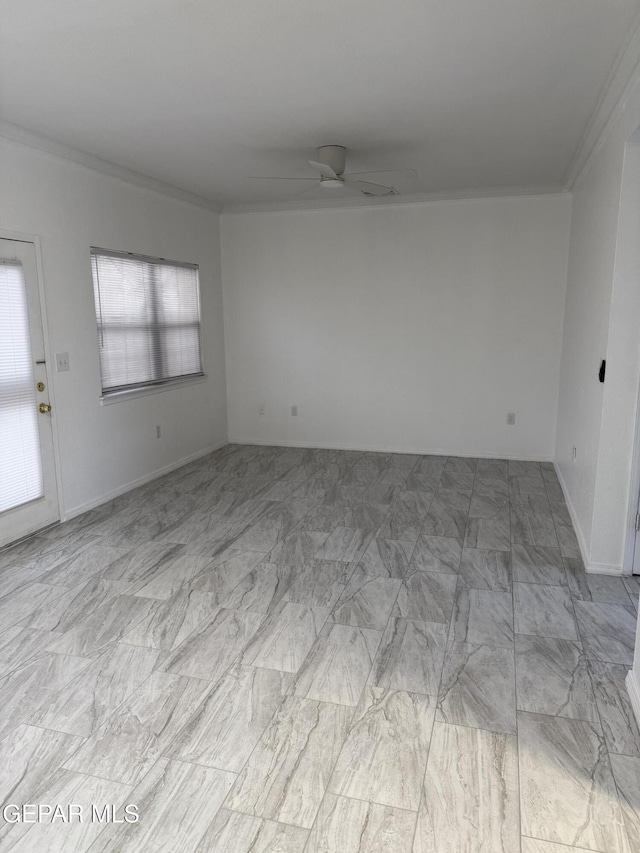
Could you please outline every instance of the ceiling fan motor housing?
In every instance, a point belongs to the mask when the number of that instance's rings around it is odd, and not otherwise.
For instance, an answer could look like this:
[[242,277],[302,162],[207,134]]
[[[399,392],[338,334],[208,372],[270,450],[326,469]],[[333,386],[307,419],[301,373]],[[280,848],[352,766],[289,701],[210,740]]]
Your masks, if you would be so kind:
[[317,158],[318,162],[331,167],[337,175],[342,175],[345,169],[346,149],[344,146],[334,145],[328,145],[317,148]]

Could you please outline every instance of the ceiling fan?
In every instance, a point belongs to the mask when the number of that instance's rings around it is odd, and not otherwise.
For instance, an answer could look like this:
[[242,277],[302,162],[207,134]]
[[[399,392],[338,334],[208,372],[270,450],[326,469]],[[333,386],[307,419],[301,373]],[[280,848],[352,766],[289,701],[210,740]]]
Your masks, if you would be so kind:
[[270,177],[252,176],[250,179],[288,181],[311,181],[326,189],[336,191],[355,190],[366,196],[375,197],[399,194],[395,187],[364,180],[363,176],[379,174],[391,175],[400,174],[416,176],[415,170],[382,170],[358,173],[345,173],[346,147],[337,145],[328,145],[317,148],[317,160],[309,160],[309,165],[319,174],[314,177]]

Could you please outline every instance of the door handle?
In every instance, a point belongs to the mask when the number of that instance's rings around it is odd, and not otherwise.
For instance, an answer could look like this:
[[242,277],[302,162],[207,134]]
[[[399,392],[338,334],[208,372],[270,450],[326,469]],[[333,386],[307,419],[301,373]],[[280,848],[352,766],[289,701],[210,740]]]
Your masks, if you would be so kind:
[[46,403],[40,403],[38,407],[38,409],[40,413],[45,414],[50,413],[52,409],[51,405]]

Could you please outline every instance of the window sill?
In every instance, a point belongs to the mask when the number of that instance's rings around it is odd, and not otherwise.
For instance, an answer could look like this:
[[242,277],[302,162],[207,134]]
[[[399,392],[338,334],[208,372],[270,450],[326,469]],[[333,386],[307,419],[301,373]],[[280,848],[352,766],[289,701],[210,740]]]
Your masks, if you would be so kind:
[[101,406],[106,406],[169,391],[188,386],[200,384],[206,381],[208,377],[204,374],[193,377],[183,378],[168,381],[165,383],[105,394],[99,398]]

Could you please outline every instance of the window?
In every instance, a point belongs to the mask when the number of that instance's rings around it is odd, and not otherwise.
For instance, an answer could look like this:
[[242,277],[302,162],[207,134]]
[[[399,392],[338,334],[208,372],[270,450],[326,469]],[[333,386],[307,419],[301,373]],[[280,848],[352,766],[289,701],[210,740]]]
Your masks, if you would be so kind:
[[179,378],[202,375],[198,265],[186,264],[91,248],[92,268],[103,395],[166,383]]

